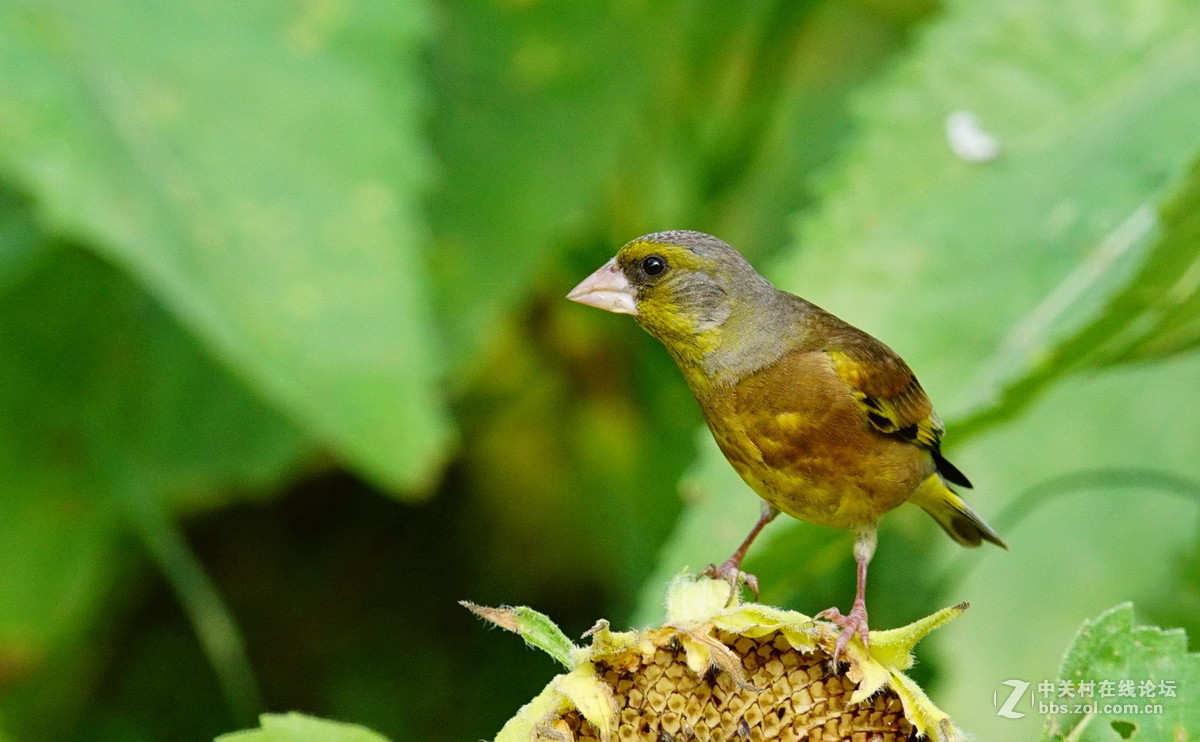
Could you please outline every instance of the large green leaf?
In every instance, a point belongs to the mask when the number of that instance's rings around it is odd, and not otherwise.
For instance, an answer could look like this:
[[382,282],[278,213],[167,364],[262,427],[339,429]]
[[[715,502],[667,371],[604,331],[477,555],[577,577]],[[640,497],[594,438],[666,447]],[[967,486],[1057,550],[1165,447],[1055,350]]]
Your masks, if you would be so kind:
[[[1089,329],[1090,333],[1103,336],[1093,344],[1098,348],[1092,363],[1105,364],[1153,359],[1194,348],[1200,341],[1200,161],[1198,159],[1184,185],[1163,208],[1161,235],[1140,267],[1138,274],[1109,305]],[[1116,342],[1109,342],[1105,336],[1111,333],[1109,322],[1121,328]],[[1081,344],[1091,345],[1081,338]]]
[[282,470],[293,464],[304,446],[297,430],[213,362],[154,299],[109,266],[76,250],[61,250],[26,282],[0,299],[0,359],[3,459],[8,470],[69,476],[98,489],[131,473],[181,504],[208,504],[223,488],[272,485]]
[[40,269],[0,297],[0,481],[5,485],[0,501],[0,580],[6,598],[0,602],[0,663],[6,670],[3,710],[18,728],[49,728],[48,718],[67,723],[61,708],[72,705],[99,643],[86,640],[113,597],[124,594],[115,587],[133,562],[126,497],[154,497],[191,509],[238,492],[253,492],[280,481],[310,449],[296,428],[213,362],[155,300],[111,267],[76,250],[59,250],[40,262]]
[[[1011,378],[1005,379],[995,400],[970,414],[959,429],[968,432],[1014,415],[1054,381],[1082,368],[1153,359],[1193,348],[1200,340],[1200,160],[1183,183],[1162,208],[1160,218],[1148,207],[1139,210],[1100,249],[1096,259],[1083,262],[1016,328],[997,354],[996,366],[1011,367]],[[1114,293],[1098,312],[1096,294],[1107,290]],[[1129,279],[1131,256],[1138,269]]]
[[[370,32],[352,7],[336,13],[314,13],[301,6],[189,1],[160,7],[131,2],[28,0],[0,6],[0,98],[0,172],[33,195],[48,231],[73,235],[134,274],[231,369],[366,473],[396,489],[427,483],[446,446],[450,428],[438,402],[427,302],[415,249],[424,236],[415,208],[428,158],[417,138],[416,82],[410,75],[424,20],[416,0],[393,7],[392,18],[404,20]],[[372,68],[403,72],[385,89]],[[343,49],[352,44],[389,53],[349,55]]]
[[[1200,655],[1187,653],[1187,635],[1179,629],[1165,631],[1154,626],[1134,626],[1133,604],[1124,603],[1083,624],[1065,655],[1054,689],[1043,693],[1034,689],[1034,698],[1068,709],[1050,714],[1043,739],[1047,742],[1069,739],[1080,742],[1187,739],[1200,735]],[[1095,705],[1095,710],[1076,709]]]

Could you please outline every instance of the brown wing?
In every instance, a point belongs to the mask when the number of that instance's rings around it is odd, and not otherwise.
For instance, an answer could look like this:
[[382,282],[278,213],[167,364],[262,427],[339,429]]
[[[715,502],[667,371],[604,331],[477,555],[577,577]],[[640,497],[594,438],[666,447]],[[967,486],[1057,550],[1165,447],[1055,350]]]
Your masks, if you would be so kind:
[[887,356],[877,353],[866,356],[844,349],[827,350],[836,372],[851,388],[871,425],[881,433],[893,435],[925,448],[937,447],[944,430],[919,382],[903,362],[889,351]]
[[907,364],[890,348],[859,330],[831,316],[831,326],[825,351],[829,356],[835,371],[851,388],[870,425],[881,433],[899,438],[930,451],[938,469],[949,481],[967,487],[972,486],[966,476],[940,454],[940,441],[945,429],[919,382]]

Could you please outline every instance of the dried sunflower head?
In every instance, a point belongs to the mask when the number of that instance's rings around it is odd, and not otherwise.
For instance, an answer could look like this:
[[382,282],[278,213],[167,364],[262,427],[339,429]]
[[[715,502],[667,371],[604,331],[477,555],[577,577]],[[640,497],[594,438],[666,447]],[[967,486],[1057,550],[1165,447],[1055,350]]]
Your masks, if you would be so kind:
[[846,740],[866,742],[929,738],[938,742],[954,742],[962,738],[948,718],[903,671],[912,666],[912,646],[933,629],[962,613],[966,604],[948,608],[902,629],[872,632],[869,651],[855,639],[836,668],[830,660],[839,628],[799,613],[757,604],[729,605],[731,587],[723,581],[681,575],[672,582],[667,595],[668,622],[663,626],[638,632],[612,632],[603,620],[590,631],[591,646],[576,647],[547,617],[528,608],[486,608],[463,603],[482,617],[516,632],[563,663],[568,672],[554,678],[544,690],[505,725],[494,742],[664,742]]

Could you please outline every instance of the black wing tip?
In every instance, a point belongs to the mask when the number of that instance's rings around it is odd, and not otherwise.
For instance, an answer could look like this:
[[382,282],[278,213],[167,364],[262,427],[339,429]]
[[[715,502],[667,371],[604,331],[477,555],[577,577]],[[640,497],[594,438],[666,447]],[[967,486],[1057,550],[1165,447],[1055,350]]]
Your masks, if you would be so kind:
[[932,452],[936,468],[945,480],[963,487],[971,489],[973,485],[963,472],[946,459],[936,447]]

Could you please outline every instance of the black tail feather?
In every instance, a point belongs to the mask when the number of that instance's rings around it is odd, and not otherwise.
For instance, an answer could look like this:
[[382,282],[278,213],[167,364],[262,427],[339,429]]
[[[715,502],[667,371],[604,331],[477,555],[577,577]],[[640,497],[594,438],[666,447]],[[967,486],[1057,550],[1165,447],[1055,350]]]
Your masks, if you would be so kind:
[[943,456],[938,448],[933,448],[932,453],[937,471],[949,482],[968,488],[974,488],[969,479],[956,467]]

